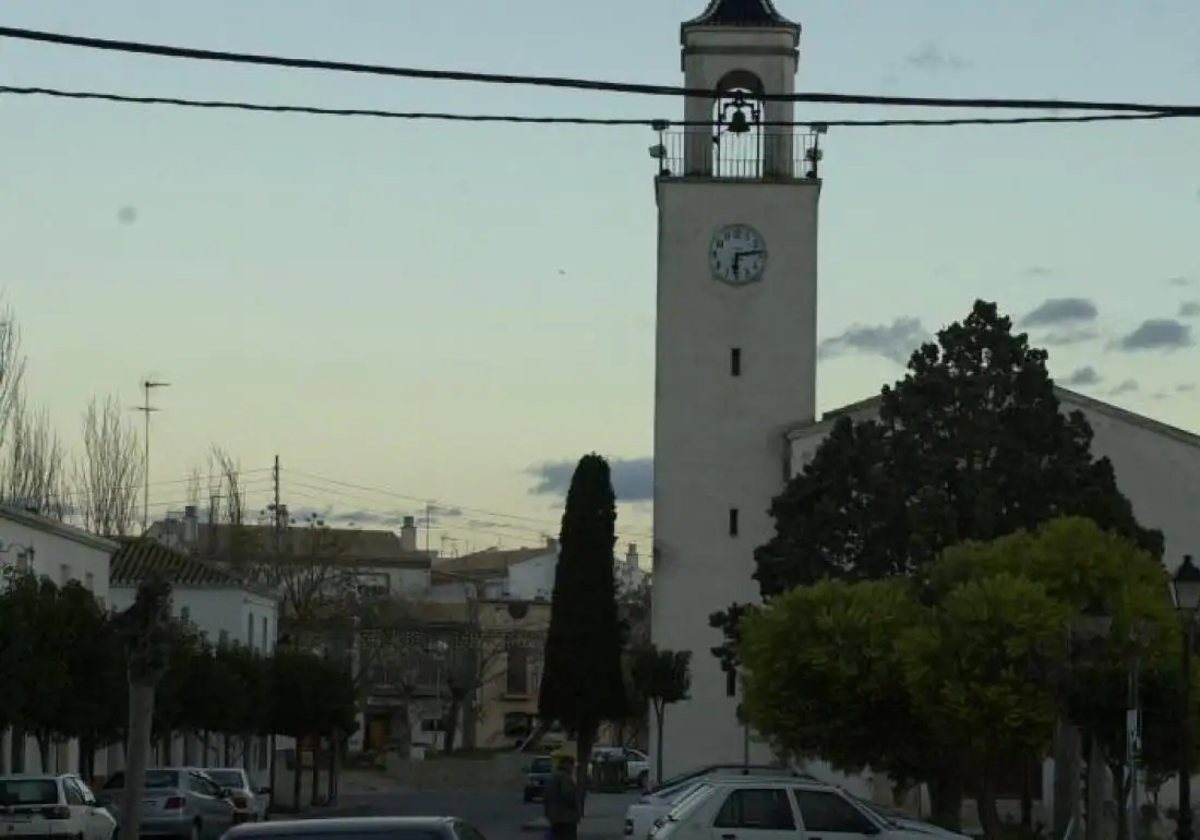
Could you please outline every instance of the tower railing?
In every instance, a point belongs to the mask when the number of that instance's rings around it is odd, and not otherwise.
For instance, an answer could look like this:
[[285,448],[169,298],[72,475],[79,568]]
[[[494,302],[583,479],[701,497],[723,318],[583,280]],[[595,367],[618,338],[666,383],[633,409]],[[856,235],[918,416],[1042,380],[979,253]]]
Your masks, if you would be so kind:
[[[717,141],[690,131],[666,131],[661,134],[659,144],[652,148],[652,154],[659,162],[659,176],[676,178],[697,177],[710,177],[734,180],[811,180],[820,177],[821,135],[817,132],[781,134],[765,129],[756,129],[745,133],[722,133]],[[789,153],[781,161],[771,150],[789,147]],[[790,143],[779,141],[790,138]]]

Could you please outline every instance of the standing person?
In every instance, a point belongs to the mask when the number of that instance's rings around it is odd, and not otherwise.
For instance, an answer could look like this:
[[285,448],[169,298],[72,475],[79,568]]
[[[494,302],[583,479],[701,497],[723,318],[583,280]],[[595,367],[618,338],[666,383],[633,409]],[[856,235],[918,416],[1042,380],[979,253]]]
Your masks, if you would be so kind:
[[555,770],[546,783],[543,794],[544,813],[550,826],[550,837],[554,840],[576,840],[578,824],[580,820],[579,791],[575,773],[575,761],[573,756],[563,754],[556,764]]

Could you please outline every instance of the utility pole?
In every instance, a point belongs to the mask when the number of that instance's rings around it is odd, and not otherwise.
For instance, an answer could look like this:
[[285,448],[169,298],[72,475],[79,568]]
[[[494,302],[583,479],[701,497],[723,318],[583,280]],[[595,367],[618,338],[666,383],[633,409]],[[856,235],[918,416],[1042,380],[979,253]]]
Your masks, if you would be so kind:
[[148,529],[148,504],[150,480],[149,476],[150,454],[150,427],[151,413],[161,410],[150,405],[151,390],[160,388],[169,387],[170,383],[147,378],[142,381],[141,386],[143,393],[143,405],[138,408],[144,415],[144,472],[143,505],[143,535]]
[[280,552],[281,534],[283,527],[283,514],[281,506],[281,468],[280,457],[276,454],[272,470],[274,523],[273,530],[273,545],[275,553]]
[[424,532],[425,553],[428,557],[430,550],[430,535],[432,512],[434,507],[432,502],[428,502],[425,507]]

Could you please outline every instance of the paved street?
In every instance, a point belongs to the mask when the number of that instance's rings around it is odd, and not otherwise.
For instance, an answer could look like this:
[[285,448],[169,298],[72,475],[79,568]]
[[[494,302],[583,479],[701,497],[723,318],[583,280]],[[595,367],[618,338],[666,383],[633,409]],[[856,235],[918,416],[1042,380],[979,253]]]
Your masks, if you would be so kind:
[[[523,804],[519,788],[508,795],[491,792],[405,792],[401,791],[347,792],[340,795],[338,806],[330,811],[339,815],[451,815],[460,817],[474,824],[491,840],[540,840],[545,831],[541,829],[522,829],[523,825],[541,816],[541,803]],[[618,840],[622,835],[624,811],[637,798],[634,793],[620,795],[592,793],[588,796],[587,813],[579,835],[592,840]]]

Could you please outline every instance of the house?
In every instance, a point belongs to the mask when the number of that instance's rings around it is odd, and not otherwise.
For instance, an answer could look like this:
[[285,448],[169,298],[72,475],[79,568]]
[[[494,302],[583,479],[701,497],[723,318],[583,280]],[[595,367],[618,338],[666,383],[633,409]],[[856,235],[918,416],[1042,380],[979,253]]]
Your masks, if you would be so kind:
[[[117,543],[94,535],[84,530],[17,508],[0,506],[0,565],[37,573],[61,584],[77,580],[93,593],[102,606],[110,606],[109,558],[118,548]],[[40,754],[35,739],[10,730],[4,732],[0,746],[0,775],[9,772],[72,772],[80,769],[78,741],[58,744],[51,752],[51,767],[41,767]],[[99,751],[94,765],[96,774],[106,773],[105,751]]]
[[[121,539],[111,559],[109,590],[113,607],[122,611],[133,604],[138,584],[156,574],[172,586],[172,611],[177,618],[192,625],[213,644],[236,644],[268,656],[275,650],[280,597],[274,590],[251,583],[223,566],[190,555],[150,538]],[[200,741],[193,736],[177,735],[159,758],[163,763],[175,760],[207,766],[224,761],[216,741],[210,741],[209,755],[203,755]],[[251,755],[235,759],[245,762],[246,768],[257,773],[267,773],[272,739],[262,738],[251,744]],[[123,766],[123,748],[118,744],[110,748],[109,767],[115,770]]]
[[[284,575],[305,588],[318,587],[333,591],[350,587],[361,595],[392,595],[410,598],[422,598],[428,595],[432,562],[429,554],[416,548],[416,527],[412,517],[406,517],[399,536],[391,530],[296,526],[277,529],[268,524],[231,524],[200,521],[196,507],[189,506],[180,514],[172,514],[150,526],[146,535],[180,551],[232,564],[245,563],[267,567],[287,562],[290,570]],[[260,579],[280,577],[263,568],[264,574],[247,575]],[[283,507],[280,514],[281,521],[288,521],[287,509]]]
[[[446,558],[435,561],[431,573],[431,599],[452,601],[465,599],[471,591],[474,597],[497,600],[509,598],[520,601],[548,600],[552,596],[559,549],[557,540],[548,537],[545,546],[510,549],[493,548],[454,558]],[[637,544],[630,543],[623,558],[614,558],[614,577],[619,593],[636,589],[648,580],[649,572],[641,566]]]

